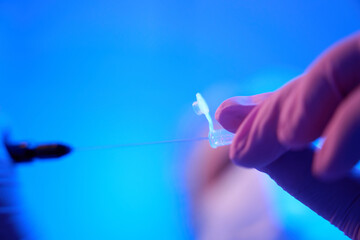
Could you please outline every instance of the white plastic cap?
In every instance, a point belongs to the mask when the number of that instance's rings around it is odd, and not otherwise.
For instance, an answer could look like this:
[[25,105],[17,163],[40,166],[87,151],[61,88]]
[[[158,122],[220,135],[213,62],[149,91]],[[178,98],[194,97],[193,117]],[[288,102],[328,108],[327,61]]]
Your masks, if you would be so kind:
[[197,93],[196,96],[197,101],[193,102],[192,107],[193,105],[193,109],[197,115],[201,115],[202,114],[207,115],[209,113],[209,109],[207,104],[203,97],[202,97],[200,93]]
[[199,92],[196,95],[197,102],[196,100],[192,105],[194,110],[197,115],[201,115],[204,114],[209,124],[209,133],[208,135],[210,144],[212,148],[216,148],[220,146],[223,146],[231,144],[234,134],[229,132],[224,129],[220,129],[214,130],[213,123],[210,115],[208,106],[206,102]]

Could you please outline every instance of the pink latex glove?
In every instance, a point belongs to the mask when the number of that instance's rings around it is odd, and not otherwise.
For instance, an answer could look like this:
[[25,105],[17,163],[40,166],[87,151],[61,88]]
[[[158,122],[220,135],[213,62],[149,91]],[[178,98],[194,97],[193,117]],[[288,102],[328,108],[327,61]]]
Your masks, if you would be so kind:
[[[237,133],[230,148],[230,158],[238,165],[249,167],[254,167],[266,173],[288,192],[343,231],[348,236],[354,239],[360,239],[360,179],[349,172],[360,158],[360,34],[358,33],[337,44],[324,53],[305,73],[272,94],[261,95],[265,100],[253,107],[242,105],[243,98],[231,98],[221,104],[216,113],[216,118],[225,129]],[[315,152],[309,147],[311,142],[321,136],[327,138],[321,150]],[[249,99],[259,99],[259,95]]]

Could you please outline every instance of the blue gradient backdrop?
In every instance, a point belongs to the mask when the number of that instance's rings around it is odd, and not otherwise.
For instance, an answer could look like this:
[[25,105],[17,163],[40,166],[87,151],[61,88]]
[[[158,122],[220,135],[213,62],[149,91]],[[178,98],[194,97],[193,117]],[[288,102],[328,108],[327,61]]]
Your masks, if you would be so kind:
[[[358,29],[360,25],[360,3],[354,0],[332,1],[295,0],[255,1],[132,1],[77,1],[8,1],[0,0],[0,106],[10,116],[14,139],[38,141],[59,140],[78,146],[172,139],[179,136],[179,119],[191,104],[196,93],[223,81],[230,81],[244,86],[243,95],[277,88],[290,78],[302,72],[315,57],[331,44]],[[74,153],[61,161],[36,163],[17,167],[17,171],[24,205],[32,225],[41,238],[50,240],[73,239],[191,239],[186,220],[184,197],[178,177],[177,161],[174,144],[157,146]],[[309,212],[299,219],[284,217],[286,225],[306,228],[298,238],[309,240],[317,228],[330,239],[340,239],[342,234]],[[273,81],[265,76],[275,73],[282,81]],[[295,204],[295,212],[302,206]]]

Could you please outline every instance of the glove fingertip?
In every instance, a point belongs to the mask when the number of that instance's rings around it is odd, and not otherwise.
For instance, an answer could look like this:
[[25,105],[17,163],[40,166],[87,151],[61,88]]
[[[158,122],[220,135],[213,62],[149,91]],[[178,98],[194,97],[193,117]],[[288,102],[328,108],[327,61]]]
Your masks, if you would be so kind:
[[289,127],[280,127],[282,128],[278,128],[277,133],[278,139],[279,141],[283,146],[293,150],[301,150],[307,147],[308,145],[309,144],[305,141],[300,140],[291,130]]
[[236,165],[248,168],[252,168],[255,167],[255,162],[247,153],[247,151],[249,150],[245,149],[245,142],[241,142],[237,144],[236,143],[232,145],[229,152],[229,156],[232,162]]
[[307,114],[305,110],[299,103],[300,101],[296,98],[296,94],[288,99],[283,105],[280,115],[277,130],[277,136],[279,141],[283,146],[293,150],[301,150],[307,147],[309,143],[311,136],[309,136],[307,129],[305,129]]
[[221,105],[217,110],[215,116],[216,120],[227,130],[231,132],[236,132],[236,131],[240,125],[255,106],[247,106],[232,104],[234,105]]
[[342,174],[339,174],[338,170],[337,172],[335,172],[330,170],[327,166],[326,160],[322,150],[319,150],[319,151],[315,153],[314,158],[312,165],[312,172],[313,176],[320,180],[327,181],[333,181],[341,177]]

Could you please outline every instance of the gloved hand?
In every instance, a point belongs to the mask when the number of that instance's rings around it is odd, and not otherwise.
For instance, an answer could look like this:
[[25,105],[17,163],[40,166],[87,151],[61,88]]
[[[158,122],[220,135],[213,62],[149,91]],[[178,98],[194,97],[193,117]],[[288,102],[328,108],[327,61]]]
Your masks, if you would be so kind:
[[0,147],[0,240],[9,240],[30,239],[29,233],[25,231],[23,218],[20,210],[20,206],[17,195],[17,186],[14,174],[14,170],[10,158],[6,154],[6,150],[2,144]]
[[[323,54],[305,73],[275,92],[267,95],[261,95],[263,100],[249,111],[249,107],[242,104],[243,98],[231,98],[221,104],[216,113],[216,118],[224,128],[237,133],[230,148],[230,158],[238,165],[249,167],[254,167],[269,174],[278,184],[295,197],[343,231],[353,239],[360,239],[360,179],[349,172],[360,158],[360,34],[358,33],[337,44]],[[310,146],[311,142],[321,136],[326,139],[322,149],[314,153]],[[249,101],[259,99],[259,96],[249,97]]]

